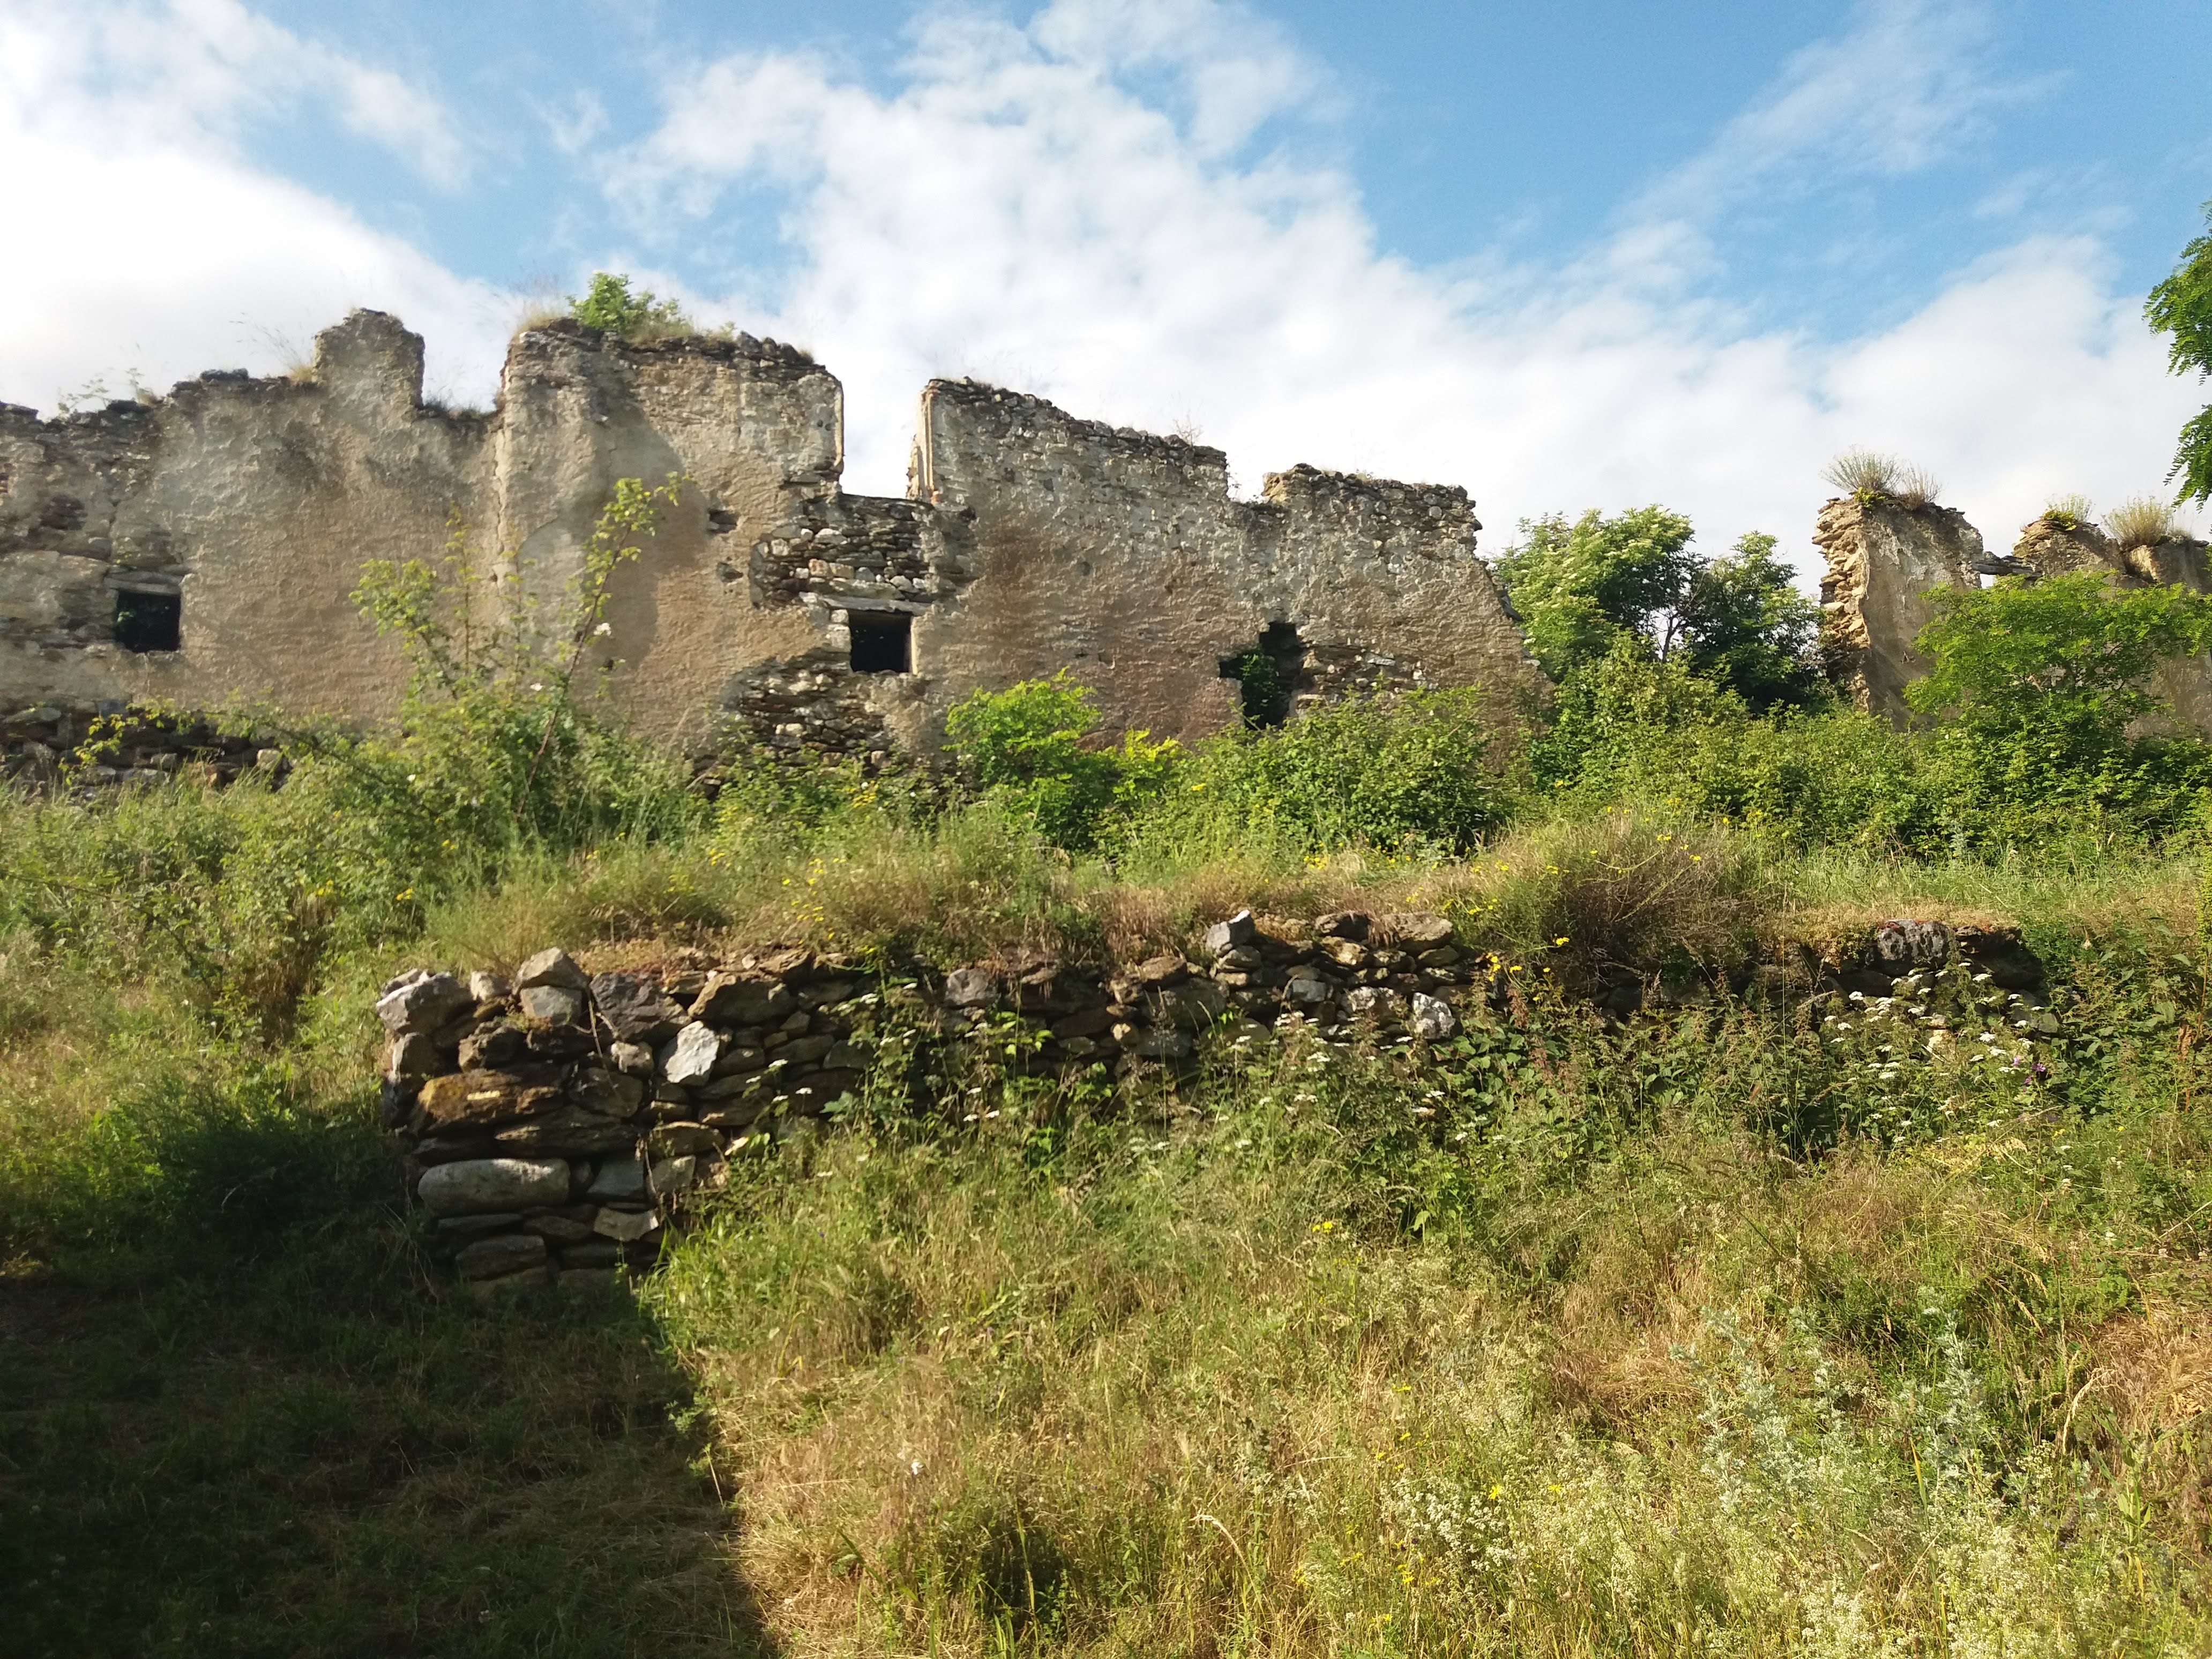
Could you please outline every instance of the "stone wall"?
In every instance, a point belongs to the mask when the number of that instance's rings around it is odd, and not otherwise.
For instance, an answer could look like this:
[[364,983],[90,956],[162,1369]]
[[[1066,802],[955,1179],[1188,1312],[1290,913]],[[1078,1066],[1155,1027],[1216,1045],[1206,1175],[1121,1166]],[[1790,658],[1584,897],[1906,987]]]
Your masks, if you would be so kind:
[[1977,586],[1978,568],[1989,562],[1980,534],[1958,511],[1930,504],[1915,508],[1888,498],[1829,500],[1819,515],[1814,538],[1827,561],[1820,588],[1822,651],[1830,677],[1859,706],[1902,725],[1909,714],[1902,694],[1905,684],[1927,672],[1930,664],[1912,643],[1934,613],[1925,593],[1941,586]]
[[1232,501],[1221,452],[1079,421],[1041,401],[960,381],[926,390],[910,499],[857,497],[842,492],[843,391],[833,375],[794,349],[743,336],[629,343],[566,321],[518,333],[494,412],[455,414],[422,399],[422,342],[387,315],[360,311],[319,337],[313,365],[283,380],[212,373],[161,398],[46,421],[0,404],[0,710],[45,704],[85,710],[151,697],[195,708],[245,700],[372,720],[392,710],[404,680],[397,650],[374,636],[349,599],[363,561],[435,555],[456,514],[472,527],[485,593],[556,598],[577,568],[593,520],[617,478],[687,477],[680,506],[615,581],[603,659],[622,718],[639,732],[708,754],[731,726],[787,752],[933,747],[945,709],[969,691],[1067,667],[1099,687],[1108,720],[1194,738],[1239,718],[1237,687],[1220,670],[1273,625],[1309,700],[1371,684],[1534,686],[1537,674],[1474,546],[1479,525],[1464,492],[1296,470],[1269,477],[1259,501]]
[[[1468,945],[1442,915],[1339,912],[1304,921],[1241,912],[1206,929],[1188,948],[1124,964],[1070,963],[1024,949],[945,974],[919,962],[878,967],[801,948],[764,949],[724,960],[683,950],[653,965],[591,973],[556,948],[532,957],[511,976],[410,971],[386,985],[376,1006],[388,1037],[384,1082],[385,1121],[403,1139],[409,1190],[426,1210],[433,1255],[487,1291],[564,1279],[584,1284],[651,1262],[668,1219],[722,1182],[728,1158],[749,1147],[810,1133],[840,1098],[866,1099],[876,1110],[974,1112],[965,1070],[1147,1078],[1174,1085],[1224,1048],[1297,1065],[1311,1043],[1400,1049],[1417,1065],[1465,1059],[1449,1046],[1466,1022],[1528,1018],[1539,977]],[[1589,987],[1595,1016],[1611,1024],[1735,994],[1767,1006],[1801,1006],[1838,1042],[1878,1030],[1930,1054],[1952,1044],[1974,1062],[2026,1068],[2060,1028],[2040,964],[2011,927],[1893,919],[1815,945],[1789,941],[1726,972],[1689,979],[1632,974]]]

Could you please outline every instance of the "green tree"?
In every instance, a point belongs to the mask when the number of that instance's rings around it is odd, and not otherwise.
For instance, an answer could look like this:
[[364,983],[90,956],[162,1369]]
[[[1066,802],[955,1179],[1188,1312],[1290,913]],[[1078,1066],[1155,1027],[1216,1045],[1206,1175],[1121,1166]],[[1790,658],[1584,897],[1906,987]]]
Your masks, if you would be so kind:
[[[2146,317],[2154,331],[2172,334],[2168,366],[2176,374],[2193,369],[2200,378],[2212,374],[2212,233],[2197,237],[2187,245],[2174,271],[2150,291],[2145,307]],[[2212,404],[2183,426],[2170,476],[2183,480],[2178,501],[2212,500]],[[2209,227],[2212,227],[2212,202],[2203,206]]]
[[641,289],[633,295],[628,276],[601,271],[594,274],[586,294],[583,297],[569,296],[569,315],[584,325],[623,336],[690,331],[694,325],[675,299],[659,300],[652,291]]
[[1826,702],[1826,688],[1815,657],[1819,617],[1818,605],[1796,589],[1790,567],[1775,555],[1776,537],[1751,532],[1739,540],[1731,556],[1714,560],[1692,574],[1678,606],[1687,666],[1737,693],[1754,711]]
[[1638,635],[1662,658],[1671,647],[1679,628],[1678,608],[1698,562],[1686,547],[1693,533],[1688,519],[1655,505],[1607,519],[1594,508],[1571,524],[1562,514],[1522,522],[1522,540],[1499,558],[1496,568],[1522,618],[1532,652],[1554,681],[1607,655],[1621,635]]

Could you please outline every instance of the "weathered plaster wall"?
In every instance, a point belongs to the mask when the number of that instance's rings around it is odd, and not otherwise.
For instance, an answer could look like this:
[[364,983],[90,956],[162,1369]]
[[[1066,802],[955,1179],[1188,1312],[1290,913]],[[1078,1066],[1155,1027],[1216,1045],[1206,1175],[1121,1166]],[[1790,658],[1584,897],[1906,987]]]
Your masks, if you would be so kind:
[[933,381],[924,394],[916,493],[944,513],[963,515],[972,545],[969,580],[951,604],[916,625],[916,668],[954,688],[1070,668],[1097,689],[1109,722],[1187,738],[1219,729],[1240,716],[1237,685],[1221,677],[1221,662],[1254,647],[1271,623],[1295,625],[1306,648],[1295,690],[1310,700],[1368,684],[1530,687],[1537,674],[1486,567],[1474,556],[1478,522],[1463,489],[1383,483],[1299,468],[1267,478],[1260,501],[1233,501],[1221,451],[1077,420],[1042,400],[964,382]]
[[[434,555],[457,512],[472,529],[472,560],[495,605],[531,594],[552,616],[615,481],[685,477],[679,504],[613,585],[605,686],[629,726],[706,754],[732,723],[785,750],[933,746],[949,706],[972,690],[1067,667],[1100,689],[1107,720],[1193,738],[1238,719],[1237,686],[1219,671],[1273,624],[1297,629],[1291,667],[1306,702],[1370,684],[1533,686],[1539,678],[1474,543],[1479,526],[1465,492],[1297,470],[1269,477],[1259,501],[1232,501],[1221,452],[1079,421],[1042,401],[963,382],[933,382],[924,394],[912,500],[856,497],[842,492],[843,396],[836,379],[797,350],[744,337],[629,343],[565,321],[517,335],[494,415],[453,415],[421,400],[422,342],[387,315],[358,312],[320,337],[312,369],[284,380],[209,374],[161,399],[45,422],[0,404],[0,706],[61,702],[85,709],[152,695],[196,706],[244,697],[374,719],[394,708],[404,678],[398,651],[375,638],[348,599],[365,561]],[[137,653],[116,640],[116,592],[135,586],[182,594],[179,648]],[[855,672],[851,630],[902,617],[912,629],[910,672]]]
[[1924,594],[1940,586],[1978,586],[1977,568],[1989,562],[1980,534],[1957,510],[1932,505],[1912,508],[1887,498],[1866,501],[1847,497],[1830,500],[1820,511],[1814,538],[1827,560],[1821,587],[1823,650],[1831,676],[1860,706],[1902,725],[1909,714],[1901,692],[1907,683],[1926,672],[1930,664],[1912,643],[1934,612]]
[[[374,717],[392,708],[402,680],[398,653],[368,633],[348,599],[364,560],[422,555],[440,546],[449,507],[481,513],[490,423],[424,407],[421,402],[422,342],[387,317],[361,312],[320,337],[311,374],[264,381],[217,373],[184,384],[153,404],[118,402],[98,412],[40,422],[26,410],[0,405],[0,703],[117,702],[149,696],[204,705],[238,696]],[[115,592],[131,586],[181,593],[181,649],[139,655],[113,642]]]

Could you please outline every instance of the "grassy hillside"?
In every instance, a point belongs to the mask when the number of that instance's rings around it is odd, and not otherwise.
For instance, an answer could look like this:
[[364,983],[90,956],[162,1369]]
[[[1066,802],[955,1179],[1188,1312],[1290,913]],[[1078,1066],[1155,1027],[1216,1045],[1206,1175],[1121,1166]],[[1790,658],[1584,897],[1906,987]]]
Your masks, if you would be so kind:
[[[2198,1092],[2205,1010],[2190,852],[1935,862],[1787,848],[1682,817],[1551,815],[1462,858],[1358,853],[1119,865],[1059,854],[981,807],[777,842],[700,830],[531,855],[342,948],[345,916],[308,918],[325,945],[301,969],[285,929],[225,916],[221,882],[137,880],[161,848],[222,842],[244,871],[306,790],[6,807],[12,938],[4,986],[0,1562],[22,1652],[2185,1652],[2207,1644],[2200,1413],[2212,1350],[2203,1254],[2212,1190]],[[402,962],[508,963],[548,939],[632,959],[680,941],[808,937],[964,958],[1016,939],[1102,956],[1156,949],[1245,901],[1278,911],[1440,906],[1537,981],[1527,1013],[1475,1024],[1433,1072],[1353,1045],[1249,1052],[1180,1087],[963,1073],[915,1115],[857,1116],[745,1162],[627,1304],[468,1307],[428,1273],[374,1117],[374,985]],[[1728,1000],[1608,1028],[1565,985],[1599,938],[1660,957],[1890,914],[2013,917],[2078,1000],[2041,1082],[1903,1056],[1901,1081],[1796,1012]]]
[[[0,796],[0,1596],[9,1652],[42,1654],[2179,1654],[2212,1650],[2203,1411],[2212,1400],[2212,1154],[2198,806],[2212,754],[2193,739],[2136,736],[2136,704],[1953,663],[1951,723],[1899,736],[1773,672],[1759,708],[1722,678],[1644,659],[1630,629],[1535,708],[1454,692],[1359,703],[1195,751],[1089,731],[1080,688],[1054,682],[969,706],[945,774],[734,756],[708,790],[606,730],[581,692],[520,658],[426,679],[393,732],[276,731],[290,763],[216,788]],[[596,965],[784,941],[949,966],[1020,947],[1093,963],[1171,951],[1241,905],[1285,920],[1340,908],[1439,910],[1516,988],[1433,1054],[1302,1036],[1220,1048],[1195,1074],[1038,1073],[972,1050],[896,1108],[854,1103],[817,1133],[754,1145],[625,1296],[474,1304],[436,1272],[377,1120],[375,988],[404,965],[503,966],[555,942]],[[2019,924],[2055,986],[2044,1030],[1961,975],[1911,1025],[1869,1004],[1762,994],[1753,960],[1896,915]],[[2105,627],[2086,587],[2036,599],[2050,629]],[[1655,994],[1625,1022],[1592,1001],[1626,976]]]

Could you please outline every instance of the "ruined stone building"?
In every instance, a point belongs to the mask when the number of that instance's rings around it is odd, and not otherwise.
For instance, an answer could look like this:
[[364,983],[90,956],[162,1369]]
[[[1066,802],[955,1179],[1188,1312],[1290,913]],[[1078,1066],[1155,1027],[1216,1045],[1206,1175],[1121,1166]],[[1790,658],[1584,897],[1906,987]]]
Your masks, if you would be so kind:
[[[1957,510],[1929,503],[1914,506],[1887,497],[1830,500],[1820,511],[1814,538],[1827,562],[1821,586],[1823,647],[1831,676],[1860,706],[1902,725],[1909,716],[1903,688],[1933,665],[1914,642],[1936,611],[1927,595],[1943,586],[1978,586],[1984,577],[2096,572],[2124,586],[2179,583],[2201,593],[2209,590],[2205,544],[2175,533],[2154,545],[2118,546],[2094,526],[2044,516],[2024,527],[2010,556],[1990,555],[1977,529]],[[2149,687],[2183,726],[2212,736],[2212,655],[2162,663]]]
[[313,366],[285,379],[210,373],[157,398],[48,419],[0,404],[0,706],[90,708],[153,696],[187,708],[255,701],[373,720],[395,708],[405,679],[398,649],[376,636],[349,599],[365,561],[434,556],[456,514],[474,531],[473,559],[494,593],[562,591],[616,479],[684,477],[679,506],[614,583],[608,687],[631,728],[706,753],[732,719],[772,744],[861,753],[933,745],[948,707],[972,690],[1067,668],[1097,690],[1108,727],[1195,738],[1240,719],[1239,687],[1223,666],[1257,647],[1275,658],[1301,701],[1370,684],[1530,686],[1538,676],[1474,543],[1480,526],[1465,491],[1297,469],[1267,477],[1259,501],[1233,500],[1221,451],[1079,420],[1042,400],[960,380],[925,388],[908,498],[857,497],[841,489],[844,416],[839,380],[799,350],[743,336],[628,343],[568,321],[524,330],[512,342],[495,413],[453,412],[422,398],[422,341],[386,314],[359,311],[319,337]]

